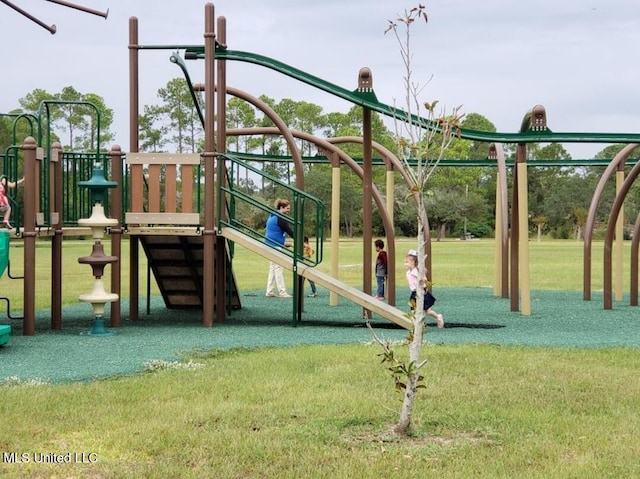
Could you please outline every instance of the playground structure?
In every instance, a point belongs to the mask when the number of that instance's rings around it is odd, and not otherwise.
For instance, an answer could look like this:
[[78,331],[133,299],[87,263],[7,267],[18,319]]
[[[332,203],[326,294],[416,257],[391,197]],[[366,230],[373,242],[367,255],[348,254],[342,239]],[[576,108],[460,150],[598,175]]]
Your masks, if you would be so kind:
[[[389,305],[371,297],[372,261],[371,210],[374,200],[384,221],[391,271],[395,271],[395,251],[393,231],[393,173],[405,171],[401,161],[375,143],[371,134],[371,114],[375,112],[436,130],[439,125],[378,102],[373,89],[372,71],[362,67],[356,91],[349,91],[270,58],[227,49],[226,18],[214,16],[214,5],[206,4],[204,46],[163,46],[138,44],[138,18],[129,19],[130,152],[125,154],[116,145],[105,155],[97,152],[84,159],[83,172],[100,160],[116,185],[111,191],[107,206],[115,222],[109,226],[112,256],[119,259],[125,233],[129,240],[131,265],[129,320],[138,319],[140,246],[144,249],[167,308],[202,307],[204,327],[224,320],[227,313],[241,306],[232,268],[234,244],[239,244],[294,272],[293,324],[303,316],[302,284],[305,277],[332,291],[330,301],[335,304],[338,294],[362,306],[365,317],[375,313],[408,329],[412,324],[395,306],[395,277],[389,276]],[[529,276],[526,144],[530,143],[571,142],[633,143],[615,158],[608,170],[616,171],[617,193],[605,240],[605,308],[611,307],[612,283],[611,245],[622,241],[620,214],[625,195],[640,169],[634,166],[627,180],[622,181],[624,163],[640,140],[640,134],[554,133],[547,128],[545,109],[538,105],[525,115],[519,133],[494,133],[460,129],[461,138],[492,143],[491,160],[497,162],[499,179],[496,194],[496,278],[494,293],[510,300],[512,312],[531,313]],[[38,141],[30,137],[19,148],[24,158],[25,192],[23,226],[20,233],[25,245],[24,291],[24,335],[35,334],[35,239],[45,231],[52,236],[52,329],[62,328],[60,254],[65,227],[82,225],[64,210],[63,191],[78,187],[78,182],[63,186],[64,154],[58,145],[51,145],[38,130]],[[139,153],[138,55],[148,49],[173,50],[171,60],[181,68],[192,90],[204,90],[205,151],[201,154]],[[234,205],[243,202],[270,212],[270,206],[258,204],[239,190],[233,175],[235,164],[251,169],[238,154],[225,152],[228,135],[257,133],[282,135],[289,147],[296,174],[296,187],[281,184],[291,192],[294,247],[289,251],[277,251],[263,243],[260,232],[254,231],[234,216]],[[339,170],[345,164],[362,177],[364,219],[362,289],[356,289],[338,281],[338,210],[331,210],[331,246],[334,250],[330,275],[313,268],[322,260],[324,228],[314,230],[316,257],[308,260],[301,253],[309,213],[316,219],[315,224],[324,225],[324,205],[304,191],[303,161],[294,138],[312,141],[321,149],[332,166],[332,195],[339,200]],[[363,107],[363,138],[321,139],[293,131],[266,105],[254,96],[227,86],[226,62],[241,61],[272,69]],[[271,118],[275,127],[256,130],[226,130],[226,95],[237,96],[253,104]],[[508,211],[506,165],[501,143],[517,143],[510,221]],[[383,157],[387,173],[386,204],[372,181],[372,153],[374,149]],[[192,84],[184,60],[205,60],[205,84]],[[362,143],[363,152],[362,168],[335,145],[343,143]],[[638,248],[639,234],[634,234],[632,253],[632,279],[637,305]],[[120,261],[112,261],[112,294],[121,298]],[[110,327],[121,327],[120,302],[114,299],[110,309]],[[591,235],[585,238],[585,300],[589,299],[587,283],[587,246],[590,260]],[[596,191],[590,212],[591,228],[599,196]],[[87,217],[91,204],[86,197],[79,197],[86,203],[83,212]],[[621,271],[622,256],[616,257],[616,268]],[[9,173],[17,174],[17,167],[9,167]],[[616,298],[622,296],[620,280]],[[339,201],[332,201],[332,208],[339,208]],[[633,232],[640,230],[640,219]]]
[[[528,231],[526,144],[537,142],[560,142],[638,143],[639,134],[553,133],[547,126],[545,109],[538,105],[525,115],[519,133],[511,134],[483,132],[462,129],[458,132],[462,138],[493,143],[500,174],[497,193],[496,236],[500,241],[497,245],[497,277],[503,297],[511,297],[511,311],[521,310],[524,315],[530,314],[528,258],[528,235],[519,236],[519,231]],[[227,132],[224,122],[225,92],[248,100],[248,95],[226,86],[226,61],[242,61],[265,67],[301,81],[363,107],[363,201],[364,219],[371,217],[367,213],[373,197],[370,174],[372,141],[368,115],[374,112],[438,130],[438,125],[378,102],[373,89],[372,74],[368,67],[360,70],[358,89],[349,91],[270,58],[247,52],[234,51],[227,48],[226,31],[226,18],[217,18],[217,32],[213,5],[208,3],[205,7],[205,45],[201,47],[180,46],[164,47],[159,46],[141,47],[137,41],[137,19],[130,19],[130,54],[134,44],[138,49],[151,48],[164,48],[184,51],[184,60],[204,59],[206,75],[204,86],[197,86],[205,92],[205,111],[211,111],[217,105],[218,125],[217,130],[217,145],[225,145]],[[510,231],[507,227],[506,172],[500,143],[514,143],[518,145],[515,168]],[[363,243],[363,291],[370,292],[371,241],[370,230],[365,223]],[[302,182],[299,153],[288,136],[290,132],[274,119],[277,128],[289,146],[296,171],[296,182]],[[183,70],[188,84],[194,88],[182,59],[175,52],[170,59]],[[622,220],[616,220],[616,240],[621,251],[622,231]],[[387,181],[387,198],[393,198],[393,183]],[[389,161],[387,178],[392,178],[394,163]],[[332,149],[325,149],[329,161],[333,164]],[[264,106],[253,100],[252,104],[268,114]],[[213,129],[208,135],[205,121],[205,134],[208,139],[213,137]],[[611,278],[611,267],[605,270],[605,277]],[[137,65],[135,57],[130,57],[130,65]],[[217,104],[214,100],[213,91],[217,88]],[[213,82],[214,71],[218,77],[217,83]],[[637,268],[632,266],[632,274],[637,275]],[[393,234],[387,229],[387,239]],[[618,197],[623,199],[618,186]],[[337,234],[337,229],[332,228],[332,234]],[[315,143],[324,148],[318,139]],[[507,293],[507,281],[511,289]],[[388,205],[387,213],[393,210]],[[340,186],[334,183],[334,190]],[[506,244],[510,236],[511,244]]]

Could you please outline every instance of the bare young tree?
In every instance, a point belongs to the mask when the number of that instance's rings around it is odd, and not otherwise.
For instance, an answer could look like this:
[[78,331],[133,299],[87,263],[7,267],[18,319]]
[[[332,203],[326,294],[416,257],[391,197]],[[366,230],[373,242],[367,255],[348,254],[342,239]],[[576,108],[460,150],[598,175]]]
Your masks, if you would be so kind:
[[409,315],[412,321],[412,330],[404,342],[408,349],[408,360],[398,359],[389,343],[379,339],[371,329],[374,339],[383,347],[383,362],[388,363],[394,379],[396,388],[404,394],[399,419],[394,429],[397,434],[409,435],[417,390],[425,385],[421,383],[424,379],[420,371],[425,365],[427,361],[421,357],[425,329],[423,305],[425,290],[431,286],[425,264],[428,233],[428,220],[424,199],[427,183],[457,132],[463,115],[459,113],[460,107],[454,108],[448,115],[444,109],[436,114],[437,100],[430,103],[421,102],[419,98],[424,86],[413,80],[411,40],[411,28],[418,19],[427,22],[426,7],[420,4],[398,16],[395,21],[390,20],[385,33],[392,32],[400,48],[401,57],[404,65],[404,116],[411,121],[401,121],[399,114],[395,121],[395,131],[399,157],[412,181],[411,193],[417,205],[417,242],[419,278],[424,278],[417,288],[416,306]]

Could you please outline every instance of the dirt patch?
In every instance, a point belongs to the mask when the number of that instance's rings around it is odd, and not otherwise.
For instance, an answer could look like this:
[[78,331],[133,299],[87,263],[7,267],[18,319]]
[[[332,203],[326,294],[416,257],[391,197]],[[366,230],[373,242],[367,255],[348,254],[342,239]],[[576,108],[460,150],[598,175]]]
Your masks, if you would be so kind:
[[389,424],[382,430],[366,430],[350,431],[346,430],[343,435],[343,440],[350,444],[379,444],[382,448],[395,446],[410,447],[422,447],[426,446],[449,447],[454,447],[471,444],[491,444],[493,441],[485,435],[477,432],[463,431],[454,431],[448,430],[445,435],[429,434],[422,431],[415,431],[409,435],[401,435],[394,431],[395,424]]

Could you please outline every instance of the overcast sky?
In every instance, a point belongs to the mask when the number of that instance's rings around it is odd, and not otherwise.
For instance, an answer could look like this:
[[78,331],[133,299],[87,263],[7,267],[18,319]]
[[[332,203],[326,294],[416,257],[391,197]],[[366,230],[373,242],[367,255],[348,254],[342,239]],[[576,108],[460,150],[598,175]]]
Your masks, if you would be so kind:
[[[450,107],[461,105],[464,113],[478,112],[494,123],[499,132],[517,132],[524,114],[536,104],[545,105],[550,129],[560,132],[640,132],[640,69],[637,52],[640,48],[640,2],[636,0],[535,0],[435,0],[426,3],[430,23],[413,28],[414,78],[426,84],[423,100],[437,100]],[[168,45],[203,44],[204,2],[189,0],[77,0],[73,1],[110,14],[106,20],[42,0],[10,0],[47,24],[58,26],[55,36],[0,2],[0,40],[4,46],[0,80],[0,113],[19,107],[18,100],[38,87],[54,93],[69,85],[84,93],[97,93],[115,112],[114,130],[117,144],[128,150],[128,18],[138,17],[141,45]],[[374,87],[379,100],[389,104],[403,95],[403,65],[393,35],[383,35],[388,20],[419,2],[392,0],[221,0],[214,2],[216,14],[227,17],[228,47],[269,56],[349,89],[356,89],[358,69],[367,66],[373,71]],[[321,105],[325,112],[349,110],[351,104],[260,67],[230,62],[228,69],[228,85],[259,95],[312,102]],[[157,104],[156,91],[181,73],[169,60],[170,51],[142,51],[141,56],[141,104]],[[564,145],[574,158],[590,157],[606,145],[568,145]],[[189,63],[193,81],[203,81],[202,61]]]

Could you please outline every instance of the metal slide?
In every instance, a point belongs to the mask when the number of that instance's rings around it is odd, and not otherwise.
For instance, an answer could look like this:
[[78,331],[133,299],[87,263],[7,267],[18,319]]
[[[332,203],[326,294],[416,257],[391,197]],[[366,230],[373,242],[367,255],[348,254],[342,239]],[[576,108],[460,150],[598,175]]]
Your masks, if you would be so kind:
[[[357,304],[388,320],[393,322],[406,329],[412,330],[412,322],[406,317],[404,312],[346,284],[325,273],[319,271],[302,263],[297,263],[297,270],[298,274],[309,280],[316,282],[319,286],[336,293],[344,298]],[[293,261],[291,257],[281,253],[259,241],[230,227],[221,228],[218,233],[230,240],[276,263],[289,270],[293,270]]]

